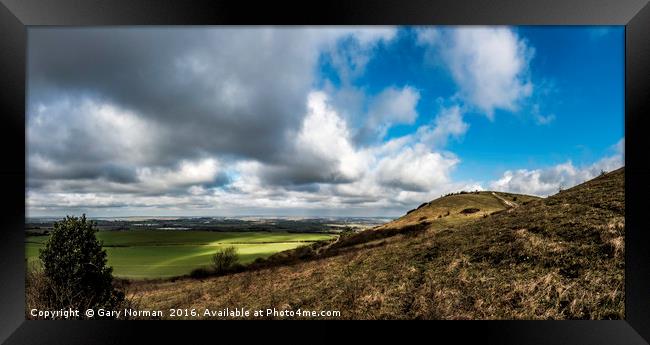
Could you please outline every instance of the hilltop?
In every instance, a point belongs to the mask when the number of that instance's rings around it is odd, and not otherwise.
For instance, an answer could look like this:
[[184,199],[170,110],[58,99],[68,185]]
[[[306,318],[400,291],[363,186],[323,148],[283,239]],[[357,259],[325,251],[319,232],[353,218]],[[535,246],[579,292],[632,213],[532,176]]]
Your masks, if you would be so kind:
[[547,198],[542,198],[495,192],[466,193],[447,196],[430,202],[394,221],[373,229],[342,236],[334,242],[321,243],[272,256],[266,264],[260,263],[257,269],[229,275],[198,280],[185,279],[174,281],[145,283],[132,286],[132,294],[138,298],[143,308],[176,308],[219,309],[230,307],[326,310],[341,310],[341,318],[384,319],[620,319],[624,317],[624,167]]
[[440,226],[458,224],[473,220],[478,217],[484,217],[496,212],[523,204],[533,200],[539,199],[539,197],[527,195],[487,191],[477,191],[475,192],[461,192],[447,195],[429,202],[421,204],[418,208],[408,211],[407,214],[395,220],[381,226],[377,229],[398,228],[416,224],[420,222],[434,222]]

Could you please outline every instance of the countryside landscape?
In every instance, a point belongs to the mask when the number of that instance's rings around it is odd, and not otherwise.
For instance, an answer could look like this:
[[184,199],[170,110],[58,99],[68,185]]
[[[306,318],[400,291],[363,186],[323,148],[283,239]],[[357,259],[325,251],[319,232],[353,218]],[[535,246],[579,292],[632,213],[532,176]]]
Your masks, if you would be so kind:
[[[109,263],[131,292],[130,296],[146,309],[163,310],[178,308],[221,310],[236,305],[250,310],[272,308],[315,310],[331,308],[342,311],[341,319],[620,319],[624,318],[624,169],[622,168],[547,198],[500,192],[461,192],[426,202],[402,217],[374,227],[340,230],[322,229],[311,233],[265,232],[232,232],[184,230],[104,230],[97,233],[109,255]],[[243,267],[238,272],[216,277],[192,277],[185,273],[190,269],[209,265],[209,257],[221,247],[233,245],[238,249]],[[27,236],[27,257],[35,257],[35,250],[48,236]]]
[[29,28],[26,138],[25,315],[27,319],[323,319],[372,320],[387,319],[500,320],[625,319],[625,210],[624,27],[613,26],[546,27],[512,26],[438,27],[426,26],[254,27],[165,27]]
[[[251,221],[247,220],[226,220],[209,218],[149,219],[134,220],[128,218],[124,220],[104,220],[99,223],[97,237],[108,251],[109,263],[117,277],[138,279],[175,277],[189,274],[193,269],[210,265],[211,257],[218,249],[233,246],[237,249],[241,263],[249,263],[259,258],[265,258],[275,253],[320,241],[332,239],[338,233],[366,228],[378,220],[342,220],[302,220],[268,219]],[[29,263],[37,260],[39,250],[48,238],[47,234],[51,231],[52,222],[43,221],[27,224],[26,252]]]

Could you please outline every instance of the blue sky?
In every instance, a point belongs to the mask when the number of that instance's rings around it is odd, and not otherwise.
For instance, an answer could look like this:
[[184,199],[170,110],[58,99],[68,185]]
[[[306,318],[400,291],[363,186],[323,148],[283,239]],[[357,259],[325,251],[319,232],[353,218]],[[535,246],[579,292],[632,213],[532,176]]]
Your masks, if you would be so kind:
[[90,28],[29,28],[27,149],[28,153],[27,213],[33,217],[85,213],[94,216],[157,215],[329,215],[353,216],[400,215],[406,210],[451,191],[475,189],[506,191],[546,196],[624,165],[624,27],[574,27],[525,26],[521,27],[410,27]]
[[[481,180],[498,177],[504,170],[523,168],[536,169],[570,160],[579,165],[591,164],[612,153],[612,145],[624,137],[624,26],[519,26],[511,29],[534,50],[529,69],[536,88],[536,94],[525,101],[519,111],[497,110],[494,119],[490,120],[479,111],[470,111],[465,118],[471,128],[463,138],[451,141],[447,148],[464,159],[453,176],[459,179]],[[416,34],[412,28],[403,28],[392,43],[378,47],[363,76],[354,81],[354,85],[365,88],[370,93],[379,93],[384,87],[412,85],[420,91],[421,99],[417,106],[419,117],[413,124],[392,126],[384,140],[410,134],[437,115],[443,99],[451,98],[459,90],[446,67],[423,63],[427,48],[416,44]],[[340,86],[336,71],[326,59],[320,66],[322,78]],[[534,117],[535,107],[543,114],[553,117],[548,124],[539,124]]]

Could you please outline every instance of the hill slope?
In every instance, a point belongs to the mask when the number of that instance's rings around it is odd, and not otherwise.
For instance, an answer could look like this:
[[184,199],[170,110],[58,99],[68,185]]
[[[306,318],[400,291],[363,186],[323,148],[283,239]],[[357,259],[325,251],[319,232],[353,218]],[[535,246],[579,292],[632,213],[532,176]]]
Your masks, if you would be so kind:
[[415,224],[424,221],[451,225],[461,223],[491,214],[491,213],[518,206],[520,204],[533,200],[539,199],[538,197],[519,194],[485,191],[479,192],[463,192],[445,196],[421,205],[416,209],[411,210],[406,215],[384,225],[378,229],[393,228],[397,228]]
[[514,207],[486,216],[475,216],[472,221],[444,225],[435,220],[411,222],[427,213],[436,214],[434,204],[411,217],[405,217],[382,229],[368,230],[363,233],[414,229],[418,231],[405,231],[389,238],[372,238],[341,250],[332,250],[331,255],[316,255],[309,260],[286,265],[201,280],[186,280],[138,285],[132,293],[141,301],[141,308],[195,308],[199,310],[244,307],[253,310],[271,308],[298,310],[341,310],[341,318],[508,319],[615,319],[624,317],[624,172],[623,168],[544,199],[529,199]]

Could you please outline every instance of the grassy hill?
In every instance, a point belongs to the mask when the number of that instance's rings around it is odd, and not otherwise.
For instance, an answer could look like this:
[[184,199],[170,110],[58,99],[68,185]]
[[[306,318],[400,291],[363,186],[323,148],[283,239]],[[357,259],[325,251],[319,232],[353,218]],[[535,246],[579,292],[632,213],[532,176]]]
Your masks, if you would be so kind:
[[409,211],[406,215],[384,225],[377,229],[398,228],[416,224],[420,222],[433,222],[440,226],[460,224],[479,217],[483,217],[502,210],[533,200],[539,199],[538,197],[526,195],[497,192],[483,191],[479,192],[463,192],[445,196],[427,203],[423,203],[416,209]]
[[143,308],[178,308],[217,309],[243,307],[251,309],[341,310],[340,318],[385,319],[619,319],[624,317],[624,172],[623,168],[543,199],[512,194],[487,192],[452,195],[435,200],[399,219],[378,228],[340,237],[336,242],[319,244],[272,256],[267,263],[254,270],[201,280],[184,279],[176,281],[135,284],[129,288]]

